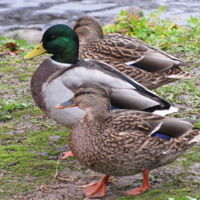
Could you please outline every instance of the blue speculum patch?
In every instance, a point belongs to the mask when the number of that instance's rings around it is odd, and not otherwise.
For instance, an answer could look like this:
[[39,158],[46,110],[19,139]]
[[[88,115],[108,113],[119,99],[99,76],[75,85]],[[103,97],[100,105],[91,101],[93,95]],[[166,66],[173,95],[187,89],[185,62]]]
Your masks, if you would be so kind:
[[133,64],[129,65],[130,66],[138,69],[142,69],[138,67]]
[[117,109],[118,109],[118,108],[112,105],[111,105],[110,109],[112,110]]
[[170,140],[172,138],[170,136],[160,133],[157,132],[153,134],[152,137],[157,137],[161,138],[165,140]]

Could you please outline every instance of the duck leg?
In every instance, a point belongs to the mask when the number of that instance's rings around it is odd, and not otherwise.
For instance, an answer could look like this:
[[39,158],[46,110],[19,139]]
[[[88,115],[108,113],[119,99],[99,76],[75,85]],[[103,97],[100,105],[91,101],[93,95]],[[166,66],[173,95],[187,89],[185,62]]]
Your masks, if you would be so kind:
[[70,151],[66,152],[61,153],[65,156],[61,157],[62,160],[69,158],[67,157],[73,157],[75,155]]
[[152,186],[149,182],[149,171],[150,171],[149,169],[145,169],[143,172],[143,183],[141,187],[137,189],[131,190],[125,192],[126,195],[139,195],[143,192],[147,190],[148,190],[149,187],[153,187]]
[[106,188],[108,183],[109,177],[109,175],[105,175],[101,181],[100,179],[100,181],[93,184],[82,190],[83,193],[88,197],[104,197],[106,194]]

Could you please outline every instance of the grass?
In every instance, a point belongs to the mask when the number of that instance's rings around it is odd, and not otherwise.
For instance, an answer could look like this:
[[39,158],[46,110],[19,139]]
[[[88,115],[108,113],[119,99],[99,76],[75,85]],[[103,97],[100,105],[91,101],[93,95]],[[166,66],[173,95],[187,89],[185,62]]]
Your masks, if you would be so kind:
[[[35,125],[35,118],[32,122],[35,129],[42,129],[37,131],[32,131],[31,127],[27,129],[26,124],[23,131],[21,124],[22,118],[20,118],[17,124],[5,124],[2,128],[0,152],[0,157],[1,161],[0,166],[2,177],[0,181],[0,190],[2,196],[11,196],[16,193],[16,189],[20,195],[20,193],[25,194],[32,189],[35,189],[35,187],[45,183],[55,174],[57,159],[60,155],[60,151],[55,149],[66,144],[68,135],[62,131],[63,127],[59,126],[49,123],[47,123],[49,127],[55,127],[53,128],[48,128],[43,124],[46,122],[40,122]],[[54,142],[49,139],[51,135],[57,135],[59,134],[62,138],[59,140]],[[60,163],[58,170],[63,170],[64,166],[64,163]],[[47,154],[39,154],[47,152]],[[11,188],[8,191],[7,188]]]
[[[0,195],[1,199],[20,199],[17,197],[30,194],[43,184],[55,182],[53,176],[56,170],[57,160],[62,148],[68,143],[69,130],[62,126],[57,124],[42,113],[32,100],[29,86],[30,82],[30,78],[37,67],[44,58],[27,61],[25,62],[22,58],[26,53],[33,49],[34,44],[29,45],[23,40],[16,41],[2,37],[0,37],[0,53],[7,51],[11,51],[11,55],[4,55],[0,64],[0,70],[2,73],[0,87],[0,93],[2,97],[0,104],[0,171]],[[141,18],[139,22],[134,21],[134,19],[127,19],[125,11],[121,11],[118,17],[119,23],[115,25],[104,27],[105,33],[116,32],[134,36],[139,38],[154,46],[158,47],[176,56],[179,56],[193,66],[185,69],[199,77],[199,69],[200,28],[199,25],[200,18],[189,17],[188,22],[189,28],[182,27],[169,20],[160,20],[159,16],[165,11],[162,6],[157,13],[152,13],[147,17]],[[164,200],[188,200],[192,198],[199,200],[200,196],[199,182],[190,179],[191,167],[200,162],[199,147],[192,147],[191,150],[182,155],[180,159],[167,167],[170,168],[177,167],[181,168],[181,172],[176,174],[172,171],[161,174],[159,178],[167,180],[155,185],[152,189],[139,196],[133,197],[123,196],[120,192],[117,200],[127,200],[131,199],[138,200],[143,199]],[[180,81],[159,88],[155,92],[174,104],[180,107],[179,112],[171,115],[180,118],[186,118],[199,119],[200,107],[200,85],[199,78]],[[89,175],[90,174],[85,167],[78,168],[71,159],[71,164],[62,161],[59,165],[59,170],[62,171],[67,167],[75,171],[79,170]],[[58,135],[61,137],[56,140],[51,140],[51,135]],[[129,183],[124,189],[131,189],[133,183]],[[8,47],[7,43],[12,43],[11,48]],[[200,122],[195,125],[200,128]],[[159,170],[164,171],[165,167]],[[151,176],[155,176],[154,171]],[[200,177],[200,173],[195,175]],[[16,197],[16,191],[19,196]]]
[[[0,103],[0,133],[0,174],[1,178],[0,183],[0,193],[1,199],[6,198],[12,198],[16,192],[19,194],[26,194],[43,184],[51,180],[56,169],[57,159],[61,152],[56,148],[63,146],[67,143],[69,134],[66,130],[66,128],[56,124],[47,117],[42,119],[43,114],[38,107],[35,106],[30,93],[30,78],[42,59],[24,62],[22,58],[25,52],[21,52],[16,55],[5,55],[0,65],[0,71],[4,74],[1,78],[0,89],[2,96],[2,100]],[[15,41],[5,38],[0,37],[0,41],[2,52],[10,50],[4,47],[5,44],[11,42],[18,44],[19,48],[26,49],[26,52],[32,49],[29,44],[22,40],[20,41]],[[56,141],[52,141],[48,138],[53,135],[61,135],[60,139]],[[59,170],[63,170],[64,166],[62,162],[59,166]],[[41,154],[48,151],[47,155]]]

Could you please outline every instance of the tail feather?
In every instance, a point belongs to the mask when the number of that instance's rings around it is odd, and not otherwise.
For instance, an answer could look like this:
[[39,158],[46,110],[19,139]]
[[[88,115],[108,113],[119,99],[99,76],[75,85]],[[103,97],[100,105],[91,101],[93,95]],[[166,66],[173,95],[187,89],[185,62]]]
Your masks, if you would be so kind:
[[178,112],[178,108],[173,106],[172,105],[169,109],[157,110],[152,113],[157,114],[162,116],[165,116],[172,113],[177,112]]
[[186,72],[184,73],[170,75],[166,76],[169,78],[176,79],[183,79],[194,78],[194,75],[190,74]]
[[196,128],[195,128],[192,130],[193,134],[191,135],[195,136],[189,141],[189,144],[194,143],[200,143],[200,129]]

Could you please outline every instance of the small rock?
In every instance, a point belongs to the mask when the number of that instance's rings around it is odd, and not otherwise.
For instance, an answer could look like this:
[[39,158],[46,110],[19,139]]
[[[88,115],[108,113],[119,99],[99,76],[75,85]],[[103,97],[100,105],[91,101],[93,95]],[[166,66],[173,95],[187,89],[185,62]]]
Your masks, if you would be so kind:
[[35,154],[45,156],[49,156],[49,153],[47,152],[38,152]]
[[36,153],[36,151],[27,151],[31,153]]
[[69,132],[67,131],[69,130],[66,129],[62,130],[62,132]]
[[200,114],[199,112],[196,116],[196,119],[200,119]]
[[186,100],[188,96],[189,95],[179,95],[178,98],[178,100]]
[[142,180],[143,177],[142,174],[135,174],[134,176],[134,180]]
[[59,140],[61,136],[57,135],[53,135],[49,137],[49,140],[55,141]]
[[18,30],[10,31],[4,34],[3,36],[6,37],[16,39],[14,40],[24,39],[28,42],[34,42],[39,43],[42,37],[43,33],[43,32],[39,30],[27,29],[20,29],[22,30]]
[[193,171],[193,173],[198,174],[200,174],[200,163],[195,163],[194,165],[190,166],[191,171]]
[[64,145],[66,146],[57,147],[56,150],[61,151],[59,152],[69,151],[70,149],[68,144]]
[[31,153],[37,154],[38,155],[49,156],[49,152],[40,152],[32,151],[28,151]]
[[176,160],[179,162],[186,160],[186,158],[177,158]]
[[18,71],[23,73],[24,72],[26,71],[22,69],[19,69]]
[[156,178],[155,181],[159,183],[163,181],[163,179],[161,178]]
[[11,131],[6,134],[8,135],[13,135],[17,133],[16,131]]

